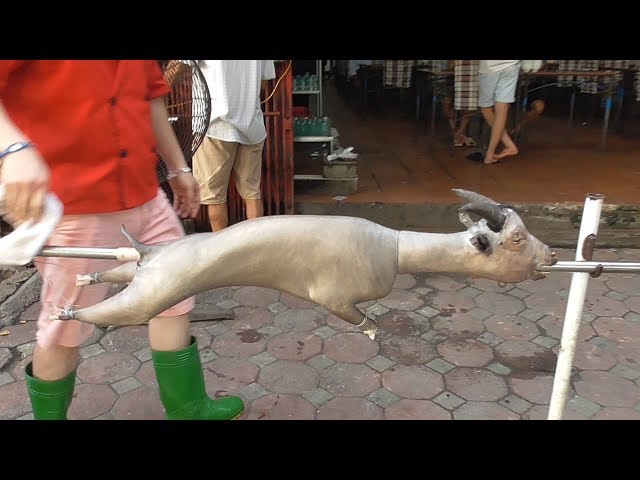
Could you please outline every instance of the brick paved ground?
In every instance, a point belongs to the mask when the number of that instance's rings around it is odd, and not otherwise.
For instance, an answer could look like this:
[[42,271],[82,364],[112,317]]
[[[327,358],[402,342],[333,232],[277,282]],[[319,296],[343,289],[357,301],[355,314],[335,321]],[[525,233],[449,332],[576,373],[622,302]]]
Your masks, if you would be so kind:
[[[198,304],[234,310],[235,319],[193,323],[193,333],[198,337],[209,395],[239,394],[247,403],[244,419],[546,419],[570,278],[570,274],[554,274],[545,280],[502,286],[492,281],[437,275],[399,275],[392,293],[377,303],[364,305],[380,326],[375,342],[319,307],[271,290],[251,288],[218,289],[199,296]],[[591,280],[577,347],[566,419],[640,419],[640,275],[613,275]],[[162,419],[162,413],[144,325],[100,331],[83,347],[75,398],[69,416],[73,419]],[[23,377],[24,367],[31,357],[38,304],[25,311],[21,323],[7,328],[10,334],[0,337],[0,419],[32,419]],[[597,252],[597,259],[640,261],[640,250],[604,250]],[[558,251],[561,259],[573,259],[573,251]]]

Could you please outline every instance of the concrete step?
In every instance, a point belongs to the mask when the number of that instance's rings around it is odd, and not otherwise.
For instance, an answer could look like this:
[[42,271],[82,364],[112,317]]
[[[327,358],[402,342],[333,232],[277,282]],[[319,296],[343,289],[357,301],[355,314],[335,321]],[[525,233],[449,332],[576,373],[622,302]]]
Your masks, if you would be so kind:
[[294,175],[294,187],[296,193],[306,193],[316,195],[349,195],[358,191],[358,176],[345,178],[329,178],[323,175]]

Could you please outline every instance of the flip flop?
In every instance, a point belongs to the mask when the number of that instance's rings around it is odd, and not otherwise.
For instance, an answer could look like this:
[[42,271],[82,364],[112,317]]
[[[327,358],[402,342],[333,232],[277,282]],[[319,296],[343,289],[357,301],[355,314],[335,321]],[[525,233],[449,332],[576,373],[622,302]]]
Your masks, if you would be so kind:
[[463,141],[461,142],[454,142],[453,146],[456,147],[467,146],[471,147],[475,147],[476,143],[472,138],[468,137],[464,137]]

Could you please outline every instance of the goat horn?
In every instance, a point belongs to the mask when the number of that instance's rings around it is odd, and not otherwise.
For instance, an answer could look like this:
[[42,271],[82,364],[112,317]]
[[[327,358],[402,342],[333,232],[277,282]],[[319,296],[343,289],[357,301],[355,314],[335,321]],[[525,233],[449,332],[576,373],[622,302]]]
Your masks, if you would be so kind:
[[497,232],[501,230],[507,218],[501,206],[493,204],[481,203],[469,203],[458,209],[462,212],[473,213],[481,217],[486,219],[489,226],[493,231]]
[[462,198],[469,202],[474,203],[483,203],[495,205],[500,205],[499,202],[494,201],[494,200],[480,194],[474,192],[461,189],[452,189],[452,191]]

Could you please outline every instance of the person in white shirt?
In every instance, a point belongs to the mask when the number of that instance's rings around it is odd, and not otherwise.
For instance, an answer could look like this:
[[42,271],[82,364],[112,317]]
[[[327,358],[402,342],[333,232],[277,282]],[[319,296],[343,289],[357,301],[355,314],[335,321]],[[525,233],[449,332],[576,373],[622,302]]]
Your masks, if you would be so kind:
[[260,190],[262,167],[262,151],[267,134],[260,102],[261,92],[268,80],[275,78],[275,66],[273,60],[199,60],[198,64],[208,85],[211,99],[211,116],[207,135],[193,158],[193,173],[198,183],[201,194],[200,203],[206,205],[212,232],[228,227],[227,193],[230,176],[233,169],[236,188],[245,202],[247,219],[263,216],[263,204]]
[[[484,160],[485,165],[497,162],[506,156],[518,155],[518,149],[506,130],[506,125],[509,106],[514,102],[520,67],[520,60],[479,60],[478,83],[479,88],[478,103],[484,118],[491,128],[491,134]],[[504,148],[497,154],[496,149],[501,142]]]

